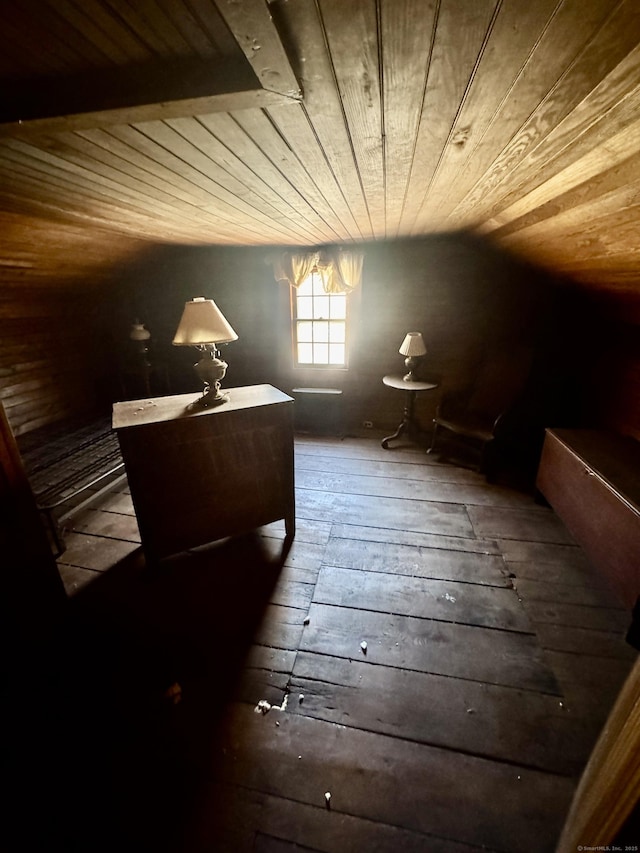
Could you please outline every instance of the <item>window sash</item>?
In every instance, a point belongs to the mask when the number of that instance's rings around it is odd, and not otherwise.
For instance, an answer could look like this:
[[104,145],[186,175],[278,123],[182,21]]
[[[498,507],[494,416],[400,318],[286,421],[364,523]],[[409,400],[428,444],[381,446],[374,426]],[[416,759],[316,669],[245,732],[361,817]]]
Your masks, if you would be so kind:
[[339,368],[347,368],[347,353],[348,331],[346,294],[327,294],[324,290],[319,272],[315,271],[297,288],[292,288],[292,322],[294,365],[302,367]]

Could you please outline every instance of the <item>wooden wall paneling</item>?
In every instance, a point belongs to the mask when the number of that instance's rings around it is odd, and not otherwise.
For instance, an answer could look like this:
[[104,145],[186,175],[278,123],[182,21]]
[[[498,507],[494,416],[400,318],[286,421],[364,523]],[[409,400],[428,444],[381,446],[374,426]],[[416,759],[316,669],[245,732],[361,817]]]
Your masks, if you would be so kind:
[[[17,44],[24,52],[25,48],[25,32],[29,33],[29,52],[33,57],[43,54],[47,59],[47,63],[54,66],[56,72],[60,74],[85,68],[90,65],[104,61],[104,57],[90,42],[69,38],[69,30],[63,19],[45,4],[39,3],[35,10],[33,4],[4,4],[3,19],[9,26],[9,38],[13,34]],[[36,76],[40,68],[39,63],[34,62],[29,76]]]
[[[433,174],[432,183],[425,201],[435,211],[449,200],[452,184],[457,179],[459,170],[466,167],[481,146],[496,114],[502,108],[525,65],[558,5],[557,0],[545,0],[524,5],[513,0],[496,4],[492,19],[484,17],[486,29],[483,44],[477,55],[477,63],[469,77],[469,84],[460,101],[459,109],[453,120],[448,139]],[[474,43],[469,43],[469,54],[465,59],[465,67],[472,68]],[[490,13],[490,6],[486,6],[486,14]],[[483,18],[477,22],[481,28]]]
[[[46,315],[46,301],[40,304],[39,297],[46,296],[51,287],[60,290],[74,290],[74,280],[80,279],[87,290],[91,290],[92,284],[111,274],[114,267],[147,250],[150,245],[145,241],[121,237],[115,245],[111,231],[54,222],[37,217],[0,211],[0,245],[2,249],[2,262],[0,266],[3,288],[2,296],[7,301],[15,299],[34,316]],[[25,294],[21,289],[27,282],[31,288],[41,275],[47,280],[39,283],[43,289]]]
[[[131,62],[142,62],[156,56],[157,52],[154,48],[154,35],[149,25],[137,31],[130,25],[137,20],[131,18],[129,10],[122,4],[110,4],[108,0],[87,4],[80,12],[67,0],[59,4],[46,0],[52,7],[69,20],[86,41],[92,42],[103,46],[106,61],[127,64]],[[138,23],[144,23],[144,18],[138,18]],[[145,30],[151,30],[148,34]]]
[[483,205],[488,221],[495,220],[494,228],[526,214],[540,204],[552,199],[572,186],[568,178],[573,172],[574,164],[584,161],[592,163],[589,171],[584,171],[584,165],[578,166],[583,179],[592,181],[613,164],[636,153],[632,140],[638,136],[634,126],[638,108],[639,89],[637,82],[640,65],[640,48],[635,48],[583,100],[579,105],[547,134],[542,143],[531,151],[513,168],[507,188],[498,187],[495,195],[488,191]]
[[177,3],[172,0],[160,0],[159,5],[188,44],[191,51],[203,58],[208,58],[215,55],[232,56],[237,52],[238,46],[225,27],[219,14],[215,8],[208,4],[208,13],[211,17],[211,23],[204,27],[203,16],[199,14],[198,5],[202,10],[204,3],[197,4]]
[[133,6],[116,0],[107,0],[112,15],[119,17],[124,25],[132,32],[137,33],[152,52],[154,56],[171,57],[187,51],[187,43],[165,15],[162,8],[154,3],[153,14],[148,14],[149,4],[145,2]]
[[345,123],[347,128],[374,233],[384,236],[385,228],[384,155],[381,130],[383,123],[380,82],[379,51],[379,37],[376,19],[376,4],[371,0],[354,0],[347,6],[339,0],[321,0],[319,7],[328,43],[333,71],[341,97]]
[[0,72],[7,77],[32,76],[36,74],[45,74],[56,73],[59,68],[59,58],[53,51],[37,50],[35,46],[36,35],[34,31],[34,51],[24,51],[24,22],[20,22],[16,25],[8,14],[3,16],[3,48],[0,54]]
[[95,170],[120,181],[142,198],[149,196],[149,204],[154,199],[163,201],[168,211],[187,219],[189,208],[193,208],[193,221],[202,215],[197,205],[199,201],[209,200],[210,196],[192,182],[186,181],[119,140],[107,131],[97,129],[92,131],[64,134],[49,138],[41,138],[39,145],[71,161]]
[[116,16],[106,14],[101,3],[94,3],[88,13],[87,7],[83,8],[76,7],[71,0],[46,0],[52,12],[70,24],[77,36],[82,36],[82,41],[93,45],[99,54],[96,58],[95,64],[100,66],[113,64],[124,65],[134,61],[141,61],[151,57],[151,53]]
[[334,232],[338,241],[362,239],[362,234],[351,207],[351,198],[346,197],[342,187],[338,182],[335,171],[319,141],[304,104],[294,107],[271,107],[262,114],[255,111],[242,113],[248,120],[238,119],[245,127],[255,119],[261,120],[265,117],[272,126],[271,130],[264,129],[254,143],[267,152],[273,151],[276,158],[273,162],[278,162],[297,193],[303,195]]
[[599,219],[615,215],[627,216],[636,214],[640,190],[640,173],[636,171],[636,177],[610,191],[581,203],[565,205],[561,203],[555,206],[558,212],[540,221],[511,230],[511,234],[499,234],[501,241],[506,245],[526,241],[528,246],[535,248],[540,240],[544,245],[549,238],[551,246],[556,242],[560,243],[567,234],[579,233],[585,223],[597,224]]
[[[160,0],[161,4],[175,17],[177,24],[185,29],[189,25],[190,41],[194,47],[197,47],[196,37],[190,32],[196,28],[201,28],[207,39],[214,45],[217,52],[224,56],[235,56],[238,51],[238,43],[224,22],[217,5],[209,0],[190,0],[186,3],[182,2],[178,8],[174,0]],[[193,28],[189,23],[192,17],[195,23]]]
[[544,203],[518,218],[512,220],[505,225],[495,228],[498,223],[494,223],[494,230],[490,232],[483,226],[483,233],[492,233],[492,239],[503,239],[510,234],[553,219],[557,215],[561,216],[577,211],[585,212],[590,205],[598,206],[601,202],[605,203],[619,192],[625,193],[628,184],[635,185],[640,174],[640,154],[628,158],[610,168],[605,169],[591,180],[582,183],[560,194],[553,200]]
[[342,193],[357,224],[358,232],[356,239],[370,239],[374,234],[362,183],[357,172],[353,143],[345,123],[344,107],[341,100],[331,54],[328,49],[327,35],[315,0],[300,0],[295,4],[278,2],[277,11],[284,30],[295,35],[294,45],[295,61],[304,91],[304,109],[328,163],[340,186]]
[[[626,210],[606,214],[598,219],[590,219],[588,224],[577,224],[563,232],[555,233],[553,237],[539,238],[528,244],[528,252],[533,247],[541,262],[552,263],[556,260],[569,257],[573,262],[604,254],[610,255],[637,254],[637,249],[633,248],[634,240],[637,235],[637,222],[635,218],[638,205],[634,205]],[[503,242],[512,247],[518,245],[519,234],[515,233]],[[612,231],[603,232],[603,224]],[[532,226],[531,232],[540,226]]]
[[[144,235],[161,239],[173,231],[177,240],[182,232],[187,240],[194,226],[188,227],[188,221],[182,228],[173,216],[168,224],[151,212],[136,193],[123,191],[107,179],[92,173],[86,173],[80,168],[64,161],[55,162],[55,158],[47,158],[45,154],[32,148],[28,153],[4,148],[0,162],[2,170],[10,173],[9,181],[14,185],[28,185],[32,187],[31,198],[35,204],[40,203],[44,209],[65,209],[74,211],[74,218],[88,220],[94,225],[112,227],[135,236]],[[30,156],[35,152],[35,160]]]
[[[313,244],[328,242],[335,238],[335,234],[327,230],[312,208],[307,203],[300,203],[294,208],[289,202],[287,196],[291,195],[287,186],[287,193],[278,193],[273,185],[268,183],[260,176],[261,167],[255,168],[248,150],[244,159],[240,158],[233,149],[223,144],[211,131],[208,125],[195,119],[170,119],[167,124],[210,158],[216,166],[216,175],[223,169],[245,186],[244,194],[246,198],[260,204],[266,213],[281,223],[294,234],[299,229],[304,238]],[[304,202],[300,196],[293,194],[294,201]],[[230,118],[223,114],[222,118]]]
[[[112,132],[100,129],[83,131],[75,135],[87,140],[100,149],[100,153],[92,156],[102,159],[161,190],[175,198],[176,205],[180,204],[183,219],[187,219],[186,212],[189,208],[193,209],[193,216],[203,225],[203,211],[212,204],[210,193],[193,180],[173,171],[166,165],[159,163],[150,156],[136,148],[137,135],[126,127]],[[257,231],[246,227],[242,230],[230,225],[228,219],[217,214],[216,219],[223,235],[230,241],[245,232],[247,241],[255,240]]]
[[[194,146],[202,155],[200,161],[195,163],[205,175],[204,168],[237,197],[242,197],[252,203],[260,203],[269,219],[282,222],[286,226],[295,227],[295,220],[287,204],[277,197],[275,193],[231,152],[227,150],[195,119],[177,119],[168,121],[169,128],[167,132],[173,142],[173,149],[179,152],[180,137],[184,139],[184,146]],[[202,211],[194,208],[193,203],[198,190],[192,181],[190,190],[181,194],[181,202],[178,203],[167,194],[167,183],[163,182],[163,187],[154,190],[148,188],[148,181],[143,176],[141,181],[128,177],[137,167],[124,163],[126,169],[125,180],[137,194],[149,193],[176,206],[174,215],[182,216],[185,201],[193,210],[194,219],[202,215]],[[210,195],[200,190],[201,195],[210,203]],[[116,179],[123,177],[107,167]],[[97,160],[110,156],[101,152]],[[87,151],[88,158],[94,158],[93,152]],[[144,176],[143,169],[137,169],[138,173]],[[90,144],[84,140],[84,146],[88,148]],[[111,155],[111,161],[116,159]],[[169,213],[173,210],[171,205]]]
[[[170,208],[165,208],[166,218],[161,218],[162,208],[154,201],[154,213],[144,204],[137,193],[112,186],[108,179],[85,175],[80,166],[73,168],[64,161],[46,163],[46,156],[36,150],[35,171],[33,176],[34,163],[22,152],[4,149],[4,158],[7,169],[15,177],[16,165],[24,168],[20,181],[32,180],[34,188],[31,197],[51,206],[51,190],[46,188],[49,182],[58,200],[67,200],[67,207],[78,215],[79,203],[85,198],[87,210],[83,215],[98,224],[106,224],[131,234],[144,234],[161,241],[182,240],[194,242],[194,229],[202,242],[210,232],[206,220],[211,215],[211,223],[217,226],[226,212],[228,226],[219,225],[221,234],[234,243],[243,240],[252,243],[257,242],[259,234],[270,233],[236,222],[237,206],[232,195],[228,194],[229,202],[223,202],[210,195],[211,184],[218,190],[218,185],[185,166],[182,171],[190,175],[195,197],[198,183],[210,185],[199,192],[206,200],[195,207],[192,202],[186,210],[182,205],[179,220]],[[110,202],[105,206],[102,195],[106,195]],[[206,208],[207,202],[212,209],[210,215]],[[277,236],[281,239],[284,232],[278,231]],[[263,226],[269,224],[263,216]],[[118,136],[124,131],[120,127]]]
[[379,17],[384,146],[385,210],[386,214],[385,233],[388,238],[397,235],[406,196],[412,191],[409,181],[413,156],[425,94],[436,15],[436,4],[426,6],[422,0],[385,0],[380,5]]
[[[155,159],[170,170],[204,189],[212,198],[217,210],[224,212],[229,218],[229,222],[241,232],[247,219],[254,229],[260,228],[272,241],[285,240],[288,234],[286,228],[274,224],[270,217],[259,210],[252,203],[236,197],[228,187],[226,179],[218,173],[213,179],[180,157],[180,145],[185,144],[171,129],[159,122],[146,122],[131,128],[118,128],[116,135],[121,139],[135,145],[136,149]],[[177,146],[175,151],[164,145]],[[204,159],[201,154],[195,162]]]
[[104,351],[100,329],[103,288],[111,282],[119,263],[146,249],[145,243],[124,238],[114,242],[112,233],[86,227],[80,228],[48,222],[39,218],[1,213],[0,270],[0,395],[15,434],[20,434],[68,416],[93,413],[109,392],[102,381],[108,368],[109,353]]
[[411,168],[410,182],[411,190],[403,210],[400,231],[405,234],[415,233],[417,218],[430,191],[433,178],[446,146],[451,138],[452,128],[467,93],[478,59],[483,49],[487,32],[494,16],[497,3],[493,0],[484,0],[470,4],[453,0],[445,0],[440,4],[430,62],[424,103]]
[[[317,242],[331,242],[349,237],[345,227],[336,230],[336,200],[344,202],[335,178],[328,193],[322,186],[330,173],[300,105],[293,104],[264,111],[243,111],[236,114],[220,113],[199,117],[199,121],[228,148],[233,151],[267,182],[274,192],[291,204],[296,211],[316,220],[316,229],[325,236]],[[311,148],[314,152],[314,168],[305,168],[303,154]],[[287,129],[287,136],[295,128],[290,144],[285,143],[285,134],[277,123],[280,116]]]
[[[624,59],[637,41],[638,11],[632,2],[619,4],[613,10],[607,0],[592,0],[587,6],[582,2],[567,2],[551,22],[515,85],[504,108],[495,114],[483,151],[478,152],[471,166],[464,170],[455,185],[455,195],[463,200],[440,209],[443,214],[450,213],[451,225],[472,210],[478,213],[486,203],[491,190],[495,190],[504,180],[510,181],[510,174],[519,161],[547,136],[552,129],[575,109],[616,65]],[[502,152],[494,159],[495,151]]]
[[[219,163],[212,159],[211,152],[201,150],[206,146],[201,137],[208,132],[201,127],[199,135],[190,124],[190,136],[198,136],[198,145],[184,135],[184,123],[180,124],[179,132],[164,122],[148,122],[135,126],[146,138],[169,153],[172,159],[174,170],[185,172],[184,164],[189,163],[188,171],[194,179],[196,173],[206,184],[210,192],[225,200],[233,208],[240,225],[241,220],[238,214],[260,221],[264,224],[273,226],[274,222],[280,226],[283,236],[289,228],[305,233],[302,226],[289,221],[274,207],[262,201],[244,182],[240,180],[227,168],[219,168]],[[208,148],[219,148],[212,139]]]
[[[66,139],[40,137],[37,147],[37,159],[42,160],[46,168],[52,167],[65,176],[73,179],[77,188],[81,187],[90,192],[101,191],[108,195],[117,206],[121,201],[145,215],[152,206],[155,216],[173,219],[177,216],[195,224],[202,216],[202,211],[195,208],[191,197],[189,207],[185,208],[183,203],[177,203],[167,191],[167,184],[162,188],[151,185],[149,181],[135,177],[130,174],[103,162],[104,158],[100,155],[96,157],[92,151],[83,152],[91,147],[89,143],[69,134]],[[22,149],[26,154],[33,156],[34,146],[28,146]]]

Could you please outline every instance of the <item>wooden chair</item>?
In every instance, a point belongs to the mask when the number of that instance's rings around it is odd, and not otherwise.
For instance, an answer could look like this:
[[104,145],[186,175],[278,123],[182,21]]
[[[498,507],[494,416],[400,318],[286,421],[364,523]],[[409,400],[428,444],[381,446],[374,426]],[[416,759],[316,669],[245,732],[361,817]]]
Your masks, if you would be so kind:
[[475,374],[465,387],[444,391],[433,421],[432,441],[427,452],[433,452],[443,430],[447,431],[474,448],[479,452],[478,470],[490,478],[494,472],[497,454],[497,446],[501,438],[506,437],[513,422],[512,418],[516,402],[523,391],[530,368],[532,356],[531,351],[518,349],[490,353],[481,361]]

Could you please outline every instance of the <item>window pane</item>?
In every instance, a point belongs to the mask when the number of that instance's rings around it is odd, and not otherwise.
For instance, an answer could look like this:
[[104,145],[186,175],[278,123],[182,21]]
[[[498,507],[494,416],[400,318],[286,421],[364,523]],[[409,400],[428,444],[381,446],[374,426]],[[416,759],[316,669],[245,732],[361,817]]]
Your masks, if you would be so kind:
[[313,321],[313,338],[314,342],[320,342],[325,343],[329,341],[329,323],[325,321]]
[[314,295],[322,295],[325,293],[320,274],[317,272],[311,274],[311,277],[306,281],[312,282],[312,291]]
[[313,343],[313,362],[316,364],[328,364],[328,343]]
[[333,365],[344,365],[345,361],[345,345],[332,343],[329,348],[329,363]]
[[312,281],[311,277],[306,278],[295,291],[298,296],[311,296],[313,290],[312,285]]
[[313,328],[314,324],[310,321],[303,321],[297,323],[297,334],[299,342],[309,342],[313,341]]
[[313,298],[310,296],[297,296],[297,306],[296,311],[298,319],[311,319],[313,316]]
[[313,363],[313,345],[310,343],[298,343],[298,363],[311,364]]
[[335,343],[345,343],[345,324],[341,322],[330,322],[330,342]]
[[331,319],[346,319],[346,294],[336,295],[331,295]]
[[328,319],[330,316],[330,297],[326,295],[314,297],[314,317],[319,318]]

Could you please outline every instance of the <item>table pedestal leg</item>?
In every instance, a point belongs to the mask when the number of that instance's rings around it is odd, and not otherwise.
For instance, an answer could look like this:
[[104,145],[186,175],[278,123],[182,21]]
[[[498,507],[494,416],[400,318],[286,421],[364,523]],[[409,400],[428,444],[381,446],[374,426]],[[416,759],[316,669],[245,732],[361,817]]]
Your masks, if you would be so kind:
[[395,433],[382,439],[381,444],[384,449],[388,449],[388,443],[393,440],[398,438],[406,431],[412,432],[417,426],[414,420],[414,408],[416,392],[412,391],[407,391],[405,406],[403,414],[403,418]]

